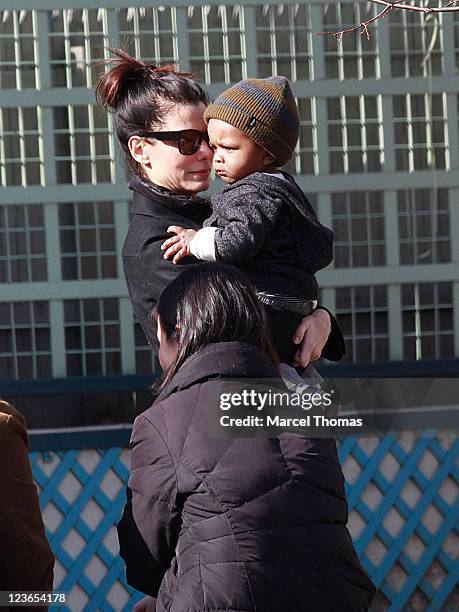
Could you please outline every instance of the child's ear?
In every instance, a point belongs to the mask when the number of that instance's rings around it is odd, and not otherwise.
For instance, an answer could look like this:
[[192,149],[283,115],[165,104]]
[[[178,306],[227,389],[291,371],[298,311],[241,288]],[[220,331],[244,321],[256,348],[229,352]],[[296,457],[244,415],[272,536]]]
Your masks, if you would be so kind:
[[268,153],[266,152],[262,159],[263,168],[273,167],[274,166],[275,168],[275,158]]

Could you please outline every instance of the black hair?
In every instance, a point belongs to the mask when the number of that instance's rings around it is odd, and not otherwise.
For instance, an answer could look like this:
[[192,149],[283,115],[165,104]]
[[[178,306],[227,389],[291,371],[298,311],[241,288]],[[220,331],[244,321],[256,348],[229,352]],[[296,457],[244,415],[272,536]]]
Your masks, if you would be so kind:
[[272,343],[264,307],[257,297],[254,288],[244,274],[233,266],[219,262],[214,262],[190,266],[165,288],[160,297],[154,315],[159,316],[168,339],[175,338],[179,344],[177,356],[161,380],[155,385],[156,389],[165,387],[187,358],[203,347],[210,343],[236,341],[248,343],[258,347],[274,364],[278,365],[278,359]]
[[148,64],[131,56],[122,49],[108,49],[116,56],[102,62],[112,67],[100,75],[96,85],[96,101],[113,114],[115,131],[124,153],[127,166],[141,176],[141,165],[131,157],[128,145],[129,138],[139,132],[162,126],[166,116],[175,105],[197,105],[201,103],[207,105],[209,101],[208,95],[197,82],[195,74],[177,71],[173,65],[156,66]]

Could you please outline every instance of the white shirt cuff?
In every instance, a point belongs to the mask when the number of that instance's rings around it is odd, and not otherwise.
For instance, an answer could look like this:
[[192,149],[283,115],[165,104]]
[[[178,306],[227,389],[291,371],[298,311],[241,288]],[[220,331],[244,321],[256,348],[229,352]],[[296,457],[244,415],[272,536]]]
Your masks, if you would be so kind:
[[190,252],[197,258],[206,261],[216,261],[215,238],[215,234],[218,228],[214,227],[206,227],[197,231],[190,243]]

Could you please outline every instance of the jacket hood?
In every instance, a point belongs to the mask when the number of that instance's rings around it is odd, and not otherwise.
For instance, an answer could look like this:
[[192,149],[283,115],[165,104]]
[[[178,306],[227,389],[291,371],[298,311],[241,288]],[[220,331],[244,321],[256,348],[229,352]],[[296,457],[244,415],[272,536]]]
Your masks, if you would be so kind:
[[269,359],[260,349],[253,345],[241,342],[223,342],[219,343],[212,343],[202,348],[186,360],[169,383],[166,388],[161,391],[156,401],[161,401],[173,393],[185,389],[194,384],[205,381],[210,378],[280,378],[279,372]]
[[273,174],[260,172],[256,172],[230,185],[226,185],[222,192],[226,192],[245,185],[259,191],[266,191],[274,197],[278,197],[285,201],[286,200],[299,212],[308,220],[316,224],[321,225],[317,218],[315,211],[307,199],[303,192],[288,173],[282,172],[284,180]]
[[[276,198],[288,205],[292,223],[292,229],[295,237],[298,255],[304,267],[311,275],[329,265],[333,258],[333,245],[334,233],[320,222],[313,208],[300,188],[288,173],[282,172],[284,179],[266,173],[256,172],[224,188],[223,193],[235,189],[245,189],[249,188],[260,193],[265,193],[271,198]],[[305,222],[298,218],[299,213]]]

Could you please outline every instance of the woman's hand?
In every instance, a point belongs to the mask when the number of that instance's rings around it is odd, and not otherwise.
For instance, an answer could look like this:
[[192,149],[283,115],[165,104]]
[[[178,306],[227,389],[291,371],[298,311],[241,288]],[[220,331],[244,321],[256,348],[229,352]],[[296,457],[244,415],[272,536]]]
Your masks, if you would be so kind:
[[155,612],[156,608],[156,599],[150,596],[146,596],[134,605],[133,612]]
[[293,365],[298,366],[305,367],[311,362],[319,359],[330,334],[331,328],[331,321],[328,312],[319,308],[311,314],[304,317],[295,332],[293,339],[294,344],[301,344],[293,360]]
[[179,226],[170,226],[167,230],[168,233],[173,233],[177,235],[165,240],[161,247],[162,250],[166,250],[164,255],[164,259],[171,259],[174,264],[179,262],[184,257],[191,254],[190,244],[197,231],[190,229],[186,229]]

